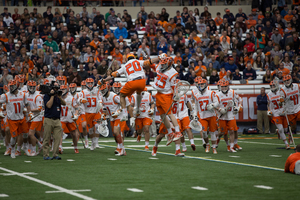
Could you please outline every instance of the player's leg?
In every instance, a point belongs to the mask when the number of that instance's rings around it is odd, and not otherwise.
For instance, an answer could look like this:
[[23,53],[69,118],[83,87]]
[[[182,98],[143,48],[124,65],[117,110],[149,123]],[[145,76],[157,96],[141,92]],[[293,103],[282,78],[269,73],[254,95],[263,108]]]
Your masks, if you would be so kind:
[[27,151],[29,153],[26,155],[31,156],[33,156],[33,151],[35,156],[36,151],[35,153],[34,147],[35,149],[36,147],[36,140],[37,140],[34,134],[35,134],[35,129],[32,129],[32,124],[31,122],[30,128],[28,133],[29,147]]
[[234,149],[234,138],[235,140],[234,131],[234,121],[232,120],[228,120],[230,121],[226,121],[227,127],[228,132],[230,137],[230,152],[236,152]]
[[114,123],[114,133],[116,140],[117,145],[117,149],[118,153],[114,154],[117,156],[121,156],[125,155],[125,149],[123,145],[123,140],[121,134],[120,125],[120,121],[118,120],[117,119]]
[[6,150],[4,154],[5,156],[9,156],[11,154],[11,150],[12,148],[10,143],[11,137],[9,126],[5,126],[5,136]]
[[74,151],[76,154],[79,153],[78,146],[77,148],[78,143],[77,140],[78,134],[78,130],[77,129],[70,131],[70,132],[74,145]]
[[210,132],[211,136],[211,140],[213,149],[213,154],[217,154],[217,149],[216,151],[217,145],[217,139],[218,131],[213,131],[215,132]]
[[[26,134],[24,133],[17,136],[17,150],[15,154],[16,156],[20,156],[21,154],[21,149],[23,142],[23,134]],[[26,138],[26,135],[25,136]]]
[[[237,124],[235,119],[234,122],[234,126],[235,124],[234,129],[234,148],[237,150],[242,150],[242,146],[241,148],[238,144],[238,129]],[[269,131],[269,126],[265,125],[265,131],[266,129],[268,133]],[[268,122],[264,122],[265,124],[270,122],[269,121],[268,119]]]
[[[128,112],[126,106],[126,99],[125,101],[126,95],[122,93],[120,93],[120,102],[122,110],[122,117],[121,121],[127,121],[128,119]],[[122,88],[123,89],[125,86]]]
[[144,125],[143,129],[145,140],[145,150],[148,151],[149,151],[149,148],[150,134],[149,130],[150,126],[148,125]]
[[135,112],[137,117],[138,116],[140,115],[140,108],[139,108],[141,103],[142,97],[141,92],[137,92],[136,95],[137,106]]
[[[88,136],[87,131],[87,126],[86,128],[87,124],[86,121],[84,121],[81,123],[83,136],[85,140],[85,148],[88,148],[89,146]],[[79,134],[81,134],[80,132]]]
[[[43,148],[43,144],[36,138],[35,137],[35,142],[33,142],[33,145],[35,144],[35,146],[33,146],[33,149],[35,152],[36,150],[36,143],[38,146],[38,150],[35,155],[41,154],[39,153],[41,152]],[[36,134],[38,138],[42,138],[38,136],[42,135],[42,127],[40,128],[40,132],[38,128],[35,130],[35,134]],[[39,126],[42,126],[42,123],[41,121],[40,123],[41,125]]]
[[194,139],[193,134],[190,128],[188,128],[185,130],[188,136],[191,146],[192,150],[195,151],[196,149],[196,147],[194,143]]
[[182,157],[186,156],[185,155],[184,153],[181,153],[180,148],[180,140],[176,140],[175,143],[175,147],[176,151],[175,152],[175,156]]
[[282,139],[286,146],[286,149],[290,149],[290,147],[287,141],[286,136],[284,133],[284,129],[282,124],[275,124],[277,128],[277,130],[279,134],[281,139]]
[[168,113],[168,115],[171,120],[173,125],[174,125],[175,131],[175,135],[173,141],[176,141],[180,139],[183,135],[181,134],[179,125],[176,118],[172,113]]
[[156,137],[154,145],[152,151],[152,156],[156,156],[157,151],[158,147],[158,145],[161,141],[163,137],[164,138],[168,133],[168,131],[165,125],[164,126],[163,122],[159,128],[158,134],[159,133]]
[[206,148],[205,147],[205,152],[208,153],[209,153],[210,149],[209,139],[208,138],[208,131],[209,119],[207,118],[203,119],[200,119],[200,122],[202,126],[202,139],[204,140]]

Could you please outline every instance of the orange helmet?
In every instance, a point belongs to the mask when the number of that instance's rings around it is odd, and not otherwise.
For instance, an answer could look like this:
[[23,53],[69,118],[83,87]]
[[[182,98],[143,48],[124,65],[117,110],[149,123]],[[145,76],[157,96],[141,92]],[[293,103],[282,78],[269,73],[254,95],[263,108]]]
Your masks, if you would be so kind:
[[171,61],[170,58],[166,57],[161,59],[159,65],[160,63],[161,67],[160,71],[163,72],[165,71],[171,66],[173,58]]
[[220,84],[222,93],[227,94],[227,93],[229,89],[229,81],[225,80],[223,80],[223,82],[222,80]]
[[134,54],[130,53],[128,54],[127,54],[126,58],[128,59],[126,60],[134,59],[135,59],[135,58]]
[[93,89],[94,85],[94,79],[90,78],[87,78],[86,81],[86,87],[91,91]]
[[24,85],[25,80],[24,76],[19,75],[15,77],[16,83],[17,81],[18,88],[22,88]]
[[86,89],[86,81],[82,81],[81,84],[81,88],[82,90]]
[[121,90],[122,86],[120,82],[115,82],[112,87],[113,91],[117,94],[119,94]]
[[56,78],[59,85],[65,85],[65,80],[63,76],[57,76],[57,78]]
[[48,79],[44,79],[44,80],[43,84],[46,85],[50,85],[50,81]]
[[4,93],[9,92],[9,89],[7,85],[4,85],[3,87]]
[[70,93],[72,94],[72,95],[76,93],[77,89],[77,84],[75,83],[71,83],[69,86]]
[[68,92],[68,86],[66,85],[60,85],[60,89],[62,92],[62,96],[66,95]]
[[31,94],[35,93],[37,84],[36,83],[35,81],[31,80],[27,82],[27,88],[30,94],[31,92]]
[[287,87],[291,87],[292,83],[292,79],[291,75],[285,75],[283,78],[284,85]]
[[13,94],[18,88],[18,84],[17,81],[13,80],[10,80],[8,86],[9,84],[10,92],[11,93]]
[[271,91],[275,93],[279,88],[278,83],[277,85],[275,81],[271,81],[270,83],[270,87]]
[[200,92],[204,91],[207,87],[207,80],[202,78],[198,80],[198,88]]
[[107,82],[106,84],[101,85],[99,88],[100,92],[101,92],[102,96],[106,96],[109,91],[109,87]]

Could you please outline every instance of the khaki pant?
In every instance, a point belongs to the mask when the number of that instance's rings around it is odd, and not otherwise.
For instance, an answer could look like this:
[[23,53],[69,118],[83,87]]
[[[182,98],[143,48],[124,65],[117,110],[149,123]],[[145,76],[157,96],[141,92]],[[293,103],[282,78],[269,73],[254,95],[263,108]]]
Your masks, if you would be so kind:
[[[259,131],[259,133],[265,133],[265,134],[269,133],[269,118],[267,114],[267,111],[261,110],[257,110],[257,127]],[[264,132],[263,129],[263,123],[264,125]]]
[[54,143],[53,146],[53,157],[54,157],[58,156],[59,146],[62,134],[62,128],[61,121],[58,119],[54,120],[49,118],[44,118],[44,128],[43,151],[43,155],[44,157],[48,157],[49,155],[49,145],[51,134],[52,132],[53,134]]

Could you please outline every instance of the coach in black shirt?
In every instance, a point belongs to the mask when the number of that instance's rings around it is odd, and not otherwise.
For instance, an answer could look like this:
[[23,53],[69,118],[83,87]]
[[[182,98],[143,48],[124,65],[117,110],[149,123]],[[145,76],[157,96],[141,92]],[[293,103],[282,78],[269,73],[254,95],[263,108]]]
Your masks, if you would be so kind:
[[[49,96],[49,94],[45,94],[44,97],[44,104],[45,110],[44,117],[44,135],[43,150],[43,154],[44,160],[52,160],[54,159],[59,160],[61,159],[58,155],[59,146],[61,138],[62,132],[62,128],[60,120],[61,109],[61,105],[66,105],[66,103],[62,98],[62,97],[57,95],[57,94],[54,95],[55,91],[56,90],[52,89]],[[49,146],[50,138],[52,131],[53,133],[54,142],[53,147],[53,156],[51,159],[49,156]],[[54,82],[54,86],[58,86],[58,84]]]

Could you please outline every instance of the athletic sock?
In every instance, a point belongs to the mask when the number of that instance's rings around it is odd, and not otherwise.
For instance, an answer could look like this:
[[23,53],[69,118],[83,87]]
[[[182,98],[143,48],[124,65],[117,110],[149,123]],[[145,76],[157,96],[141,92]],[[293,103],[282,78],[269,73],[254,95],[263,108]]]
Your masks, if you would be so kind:
[[175,147],[176,145],[176,151],[179,150],[180,150],[180,144],[176,144]]
[[62,145],[59,145],[59,148],[62,148]]
[[154,146],[157,147],[158,147],[158,145],[156,141],[155,140]]
[[41,136],[40,138],[40,142],[43,142],[43,138]]
[[145,146],[149,146],[149,141],[145,141]]
[[182,147],[185,148],[186,148],[186,145],[184,141],[182,144],[181,142]]
[[96,137],[95,139],[95,143],[98,144],[99,137]]
[[204,145],[206,143],[204,139],[202,137],[202,141]]
[[120,149],[120,143],[117,143],[117,148]]
[[194,144],[194,139],[190,139],[190,143],[193,144]]
[[74,149],[78,149],[77,146],[74,146]]
[[167,129],[168,133],[169,134],[173,132],[171,128]]
[[215,148],[216,148],[216,144],[212,144],[212,147]]
[[238,140],[239,139],[234,139],[234,144],[237,144]]
[[17,146],[17,151],[21,151],[21,146]]
[[86,134],[84,137],[85,140],[88,140],[88,136]]
[[176,132],[180,132],[180,130],[179,126],[175,126],[175,130]]
[[225,141],[227,146],[229,146],[229,142],[227,141]]
[[233,148],[234,147],[234,143],[230,143],[230,148]]
[[289,145],[288,144],[287,140],[284,140],[285,145]]
[[32,144],[29,144],[28,147],[28,149],[32,150],[32,146],[33,148]]
[[38,147],[42,147],[42,144],[39,142],[37,142]]
[[211,145],[208,143],[210,142],[206,143],[207,146]]

